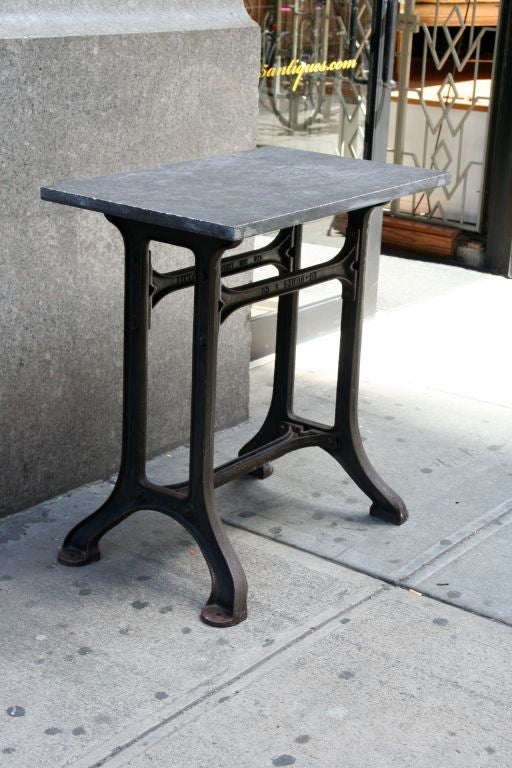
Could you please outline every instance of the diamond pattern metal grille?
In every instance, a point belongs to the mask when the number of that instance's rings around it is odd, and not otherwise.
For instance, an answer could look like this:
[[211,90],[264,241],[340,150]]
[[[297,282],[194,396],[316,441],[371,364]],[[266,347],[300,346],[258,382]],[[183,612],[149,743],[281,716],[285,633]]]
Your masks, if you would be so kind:
[[402,18],[402,48],[412,51],[409,82],[401,82],[397,110],[397,126],[402,125],[402,132],[395,135],[393,150],[395,161],[449,171],[453,180],[449,187],[403,200],[393,206],[393,211],[429,219],[437,219],[470,230],[480,230],[483,169],[486,145],[489,94],[495,29],[489,26],[479,26],[478,0],[459,3],[438,2],[424,3],[407,0]]

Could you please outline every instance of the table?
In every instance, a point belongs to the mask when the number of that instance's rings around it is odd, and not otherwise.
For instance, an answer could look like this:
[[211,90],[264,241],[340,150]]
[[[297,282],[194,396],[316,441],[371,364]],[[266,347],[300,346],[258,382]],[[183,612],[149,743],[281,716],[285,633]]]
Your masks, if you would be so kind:
[[[122,234],[125,250],[124,362],[122,452],[118,478],[109,500],[69,531],[59,552],[59,563],[70,566],[82,566],[100,559],[99,541],[104,534],[134,512],[144,509],[159,511],[179,522],[196,540],[208,564],[212,581],[211,593],[200,615],[207,624],[224,627],[239,623],[247,616],[247,583],[244,571],[227,537],[216,507],[213,489],[242,474],[252,473],[262,479],[271,472],[270,461],[301,447],[318,446],[334,457],[371,501],[370,514],[400,526],[408,517],[404,501],[383,481],[365,454],[359,430],[357,410],[365,263],[369,223],[375,210],[391,199],[448,183],[447,173],[273,147],[79,181],[66,181],[41,189],[42,199],[103,213]],[[189,482],[171,486],[159,486],[148,480],[146,473],[147,350],[150,313],[164,297],[193,284],[194,296]],[[279,296],[273,393],[267,417],[257,434],[241,448],[238,458],[214,468],[213,454],[217,343],[220,324],[237,308],[274,296]],[[342,284],[341,339],[334,426],[321,424],[297,415],[293,408],[294,371],[299,289],[335,278]],[[300,268],[302,223],[346,211],[349,222],[343,247],[331,261],[307,268]],[[152,268],[149,246],[152,240],[191,249],[195,266],[161,274]],[[269,264],[276,266],[279,276],[227,288],[221,278]],[[278,230],[271,244],[242,254],[223,256],[247,237]]]

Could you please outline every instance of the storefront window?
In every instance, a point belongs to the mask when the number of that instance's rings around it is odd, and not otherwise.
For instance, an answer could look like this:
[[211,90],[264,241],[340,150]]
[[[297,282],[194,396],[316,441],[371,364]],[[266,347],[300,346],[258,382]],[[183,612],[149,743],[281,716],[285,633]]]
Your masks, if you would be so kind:
[[[259,111],[257,141],[259,145],[276,145],[359,158],[363,156],[369,52],[372,6],[370,0],[265,0],[245,0],[247,11],[261,27],[261,61],[259,75]],[[317,287],[302,290],[299,295],[299,341],[305,341],[339,329],[341,299],[339,282],[331,281]],[[331,259],[343,245],[346,216],[342,215],[304,225],[302,255],[303,267]],[[273,352],[277,298],[253,306],[253,360]],[[273,274],[274,268],[267,267],[268,275],[259,270],[258,279]],[[262,238],[256,245],[265,244]]]
[[363,150],[366,84],[368,65],[368,44],[371,22],[371,5],[363,0],[277,0],[262,2],[245,0],[248,12],[261,28],[261,67],[259,75],[259,104],[258,143],[263,145],[275,144],[361,158]]

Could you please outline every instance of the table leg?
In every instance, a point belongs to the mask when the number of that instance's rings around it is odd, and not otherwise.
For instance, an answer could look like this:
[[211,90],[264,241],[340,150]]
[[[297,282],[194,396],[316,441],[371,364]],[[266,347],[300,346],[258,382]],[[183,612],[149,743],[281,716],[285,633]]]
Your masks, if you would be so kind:
[[[295,364],[299,297],[297,291],[279,297],[278,302],[276,333],[276,347],[272,397],[268,412],[264,422],[257,434],[239,451],[239,457],[265,445],[282,436],[281,427],[282,423],[292,417],[295,374]],[[300,268],[300,262],[302,238],[302,226],[294,226],[292,245],[289,252],[291,257],[289,271],[293,272]],[[267,462],[260,468],[250,473],[261,479],[269,476],[272,472],[271,464]]]
[[359,377],[364,293],[364,279],[368,225],[373,209],[349,214],[349,227],[357,227],[360,233],[359,246],[358,275],[355,300],[344,291],[343,298],[339,363],[335,417],[335,431],[337,435],[337,447],[328,452],[335,458],[364,493],[372,499],[373,503],[370,509],[370,514],[398,525],[404,523],[409,516],[403,501],[384,481],[377,472],[366,455],[361,438],[358,420]]
[[[317,431],[317,443],[331,454],[372,501],[370,514],[398,525],[406,521],[408,515],[404,502],[384,481],[371,464],[364,450],[358,425],[358,394],[364,291],[364,279],[368,226],[373,208],[350,213],[346,240],[356,248],[353,280],[344,279],[343,285],[342,320],[335,421],[334,427],[314,423],[293,414],[293,399],[298,303],[298,291],[279,297],[277,325],[275,367],[272,399],[266,419],[258,432],[239,452],[240,456],[268,445],[280,438],[291,429],[304,435]],[[301,239],[301,227],[295,227],[290,271],[299,269]],[[252,473],[260,477],[268,476],[268,463]],[[297,442],[290,442],[290,450],[299,447]],[[311,445],[316,440],[313,434]]]
[[177,520],[194,536],[204,555],[210,570],[212,582],[211,594],[201,616],[207,624],[219,626],[235,625],[247,617],[247,583],[243,570],[225,532],[217,512],[214,495],[213,453],[217,352],[220,317],[220,260],[227,244],[200,238],[191,238],[187,244],[194,252],[196,259],[196,272],[194,304],[192,407],[190,473],[187,497],[154,485],[146,479],[147,372],[148,327],[150,306],[150,285],[151,265],[148,245],[152,234],[162,234],[132,222],[114,218],[108,218],[120,230],[124,239],[126,260],[125,287],[123,406],[123,428],[121,466],[116,484],[110,497],[99,509],[76,525],[67,535],[58,556],[59,562],[69,566],[85,565],[100,559],[99,541],[104,534],[128,516],[141,509],[155,509]]
[[214,494],[214,439],[217,351],[220,316],[220,281],[221,277],[220,258],[223,251],[213,245],[203,244],[194,248],[196,263],[196,276],[194,300],[191,443],[190,454],[189,509],[190,513],[189,528],[198,542],[209,567],[212,581],[211,594],[201,614],[206,623],[217,626],[230,626],[243,621],[247,615],[247,582],[241,565],[230,543],[218,514]]
[[118,226],[124,239],[126,264],[125,271],[124,351],[122,453],[120,470],[116,484],[110,497],[99,509],[76,525],[67,535],[58,555],[59,563],[70,566],[86,565],[100,559],[99,541],[104,534],[132,513],[140,509],[141,485],[145,480],[146,440],[147,382],[147,348],[149,297],[149,259],[148,240],[140,234],[136,225],[121,220],[113,222]]

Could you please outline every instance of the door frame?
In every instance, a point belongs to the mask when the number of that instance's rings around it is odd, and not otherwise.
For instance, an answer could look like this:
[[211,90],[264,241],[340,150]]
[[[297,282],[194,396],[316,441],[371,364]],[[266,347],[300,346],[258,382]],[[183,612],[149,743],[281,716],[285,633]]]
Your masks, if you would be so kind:
[[487,236],[484,272],[512,278],[512,217],[511,213],[512,199],[512,11],[512,0],[501,0],[494,61],[490,107],[483,209],[484,232]]

